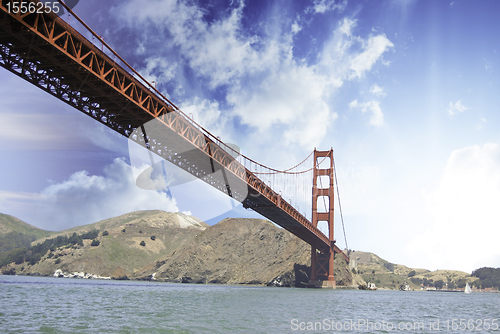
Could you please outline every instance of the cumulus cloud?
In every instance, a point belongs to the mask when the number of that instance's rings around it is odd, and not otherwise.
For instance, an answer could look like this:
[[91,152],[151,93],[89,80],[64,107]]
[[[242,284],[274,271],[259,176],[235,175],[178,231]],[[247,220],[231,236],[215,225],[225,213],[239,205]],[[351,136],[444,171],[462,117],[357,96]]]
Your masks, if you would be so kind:
[[[291,46],[287,44],[280,46],[282,50],[280,64],[267,64],[269,69],[266,76],[259,81],[251,90],[245,90],[237,86],[229,91],[227,98],[228,102],[234,106],[234,113],[240,117],[243,122],[259,130],[259,136],[271,127],[277,125],[286,125],[283,130],[283,144],[298,144],[304,147],[314,147],[326,135],[328,128],[339,115],[329,107],[328,100],[332,93],[342,86],[344,81],[354,79],[351,75],[353,67],[359,77],[370,70],[377,58],[376,52],[385,52],[393,43],[388,43],[383,51],[379,49],[373,53],[370,39],[366,40],[352,36],[352,32],[356,25],[356,20],[344,19],[338,25],[325,45],[320,55],[318,63],[309,65],[299,63],[293,59],[293,54],[284,50],[291,50]],[[370,123],[377,126],[382,124],[382,115],[378,106],[374,104],[367,107],[374,115]],[[359,60],[353,64],[350,60],[367,53],[371,55],[370,60],[363,63]],[[355,44],[366,45],[359,54],[353,51]]]
[[[237,7],[233,9],[227,17],[210,23],[203,19],[204,13],[203,9],[186,1],[157,0],[146,3],[139,0],[131,0],[112,10],[113,14],[119,15],[123,22],[144,28],[144,25],[158,29],[163,33],[167,33],[172,39],[169,43],[176,46],[178,50],[188,62],[189,66],[199,74],[209,79],[210,87],[214,89],[222,85],[230,84],[234,78],[242,75],[247,71],[257,70],[260,66],[261,58],[266,52],[257,52],[251,45],[258,42],[258,38],[254,36],[247,36],[241,33],[240,24],[243,6],[243,2],[237,2]],[[152,58],[149,67],[155,67],[160,58]],[[140,12],[136,9],[140,7]]]
[[325,134],[330,122],[337,118],[336,114],[331,111],[325,100],[329,93],[328,88],[328,79],[316,72],[314,68],[306,66],[299,66],[291,60],[282,64],[279,70],[275,71],[263,80],[260,85],[251,91],[245,91],[238,89],[231,90],[226,98],[234,107],[234,113],[240,117],[242,121],[258,130],[259,134],[268,130],[274,125],[287,124],[281,133],[286,144],[294,143],[309,147],[314,146]]
[[385,97],[387,95],[383,88],[377,85],[378,84],[373,84],[370,89],[370,93],[378,97]]
[[461,100],[460,100],[454,104],[450,100],[449,105],[449,109],[448,107],[447,111],[449,115],[454,115],[458,113],[460,113],[468,109],[464,105],[462,105]]
[[[274,19],[273,25],[260,25],[254,30],[243,28],[243,2],[233,2],[230,9],[209,22],[204,19],[204,9],[191,2],[183,1],[157,0],[146,3],[136,0],[128,0],[112,13],[119,16],[122,23],[140,27],[143,31],[156,30],[160,35],[168,36],[170,42],[164,46],[177,55],[177,62],[183,62],[202,81],[208,84],[202,87],[218,94],[217,104],[210,98],[201,98],[195,103],[198,111],[207,111],[204,120],[200,112],[200,119],[208,128],[231,133],[236,122],[245,126],[239,136],[258,145],[296,145],[309,149],[319,144],[338,115],[332,108],[330,98],[345,81],[359,79],[374,66],[393,45],[383,34],[364,37],[354,35],[357,21],[346,18],[340,21],[320,50],[318,59],[312,62],[296,59],[294,53],[294,35],[302,28],[300,14],[292,24],[287,20]],[[319,0],[314,3],[314,11],[320,13],[333,10],[341,11],[347,2]],[[368,109],[374,114],[372,124],[381,124],[381,114],[375,104]],[[153,57],[146,67],[162,71],[157,57]],[[184,66],[168,66],[163,69],[168,72],[164,78],[169,78],[171,68],[181,77],[180,69]],[[207,125],[218,115],[217,124]],[[269,131],[272,127],[272,135],[269,139]],[[190,97],[184,104],[192,102]],[[144,38],[152,38],[150,34]]]
[[356,100],[349,103],[349,108],[353,109],[354,108],[358,108],[364,113],[371,113],[369,124],[376,127],[382,126],[384,124],[383,115],[380,105],[380,101],[372,101],[360,103]]
[[350,79],[362,77],[366,71],[370,70],[376,61],[380,59],[383,53],[390,49],[394,47],[393,43],[384,35],[371,36],[367,41],[363,43],[363,51],[355,56],[350,63],[350,70],[352,71],[350,75]]
[[157,84],[167,82],[174,78],[175,74],[176,64],[170,62],[166,59],[158,56],[153,56],[145,59],[146,64],[145,68],[141,69],[141,74],[144,78],[150,82],[154,82]]
[[179,211],[174,200],[170,199],[166,194],[162,192],[143,190],[136,186],[132,169],[123,159],[117,158],[111,164],[105,167],[103,175],[90,175],[85,171],[80,171],[73,174],[65,181],[53,184],[44,189],[40,194],[4,194],[0,197],[8,196],[8,200],[14,204],[20,201],[32,209],[26,212],[15,215],[32,224],[48,230],[60,230],[91,223],[137,210],[161,210],[173,212]]
[[500,200],[500,145],[495,143],[489,143],[482,146],[476,145],[454,150],[448,159],[446,167],[436,190],[429,199],[429,205],[434,222],[426,222],[427,227],[423,226],[423,233],[416,238],[409,248],[422,263],[428,263],[435,269],[456,269],[470,271],[483,266],[500,266],[500,251],[498,247],[498,236],[500,232],[500,208],[498,204]]

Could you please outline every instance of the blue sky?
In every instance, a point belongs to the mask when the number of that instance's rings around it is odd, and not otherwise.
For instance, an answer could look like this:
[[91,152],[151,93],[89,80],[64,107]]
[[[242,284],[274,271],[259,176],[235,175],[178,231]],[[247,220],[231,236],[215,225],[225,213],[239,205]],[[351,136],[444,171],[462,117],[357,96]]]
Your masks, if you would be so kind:
[[[500,229],[500,191],[499,78],[500,24],[497,17],[500,7],[498,1],[212,1],[137,0],[105,1],[81,1],[73,10],[113,48],[170,99],[216,136],[236,145],[249,157],[273,168],[287,168],[299,162],[314,149],[334,150],[349,248],[374,252],[390,261],[416,267],[470,271],[481,266],[500,266],[500,250],[497,246]],[[225,216],[256,217],[251,213],[197,181],[172,188],[173,200],[164,193],[136,188],[134,179],[141,171],[131,160],[128,141],[3,69],[0,73],[0,138],[0,212],[10,214],[42,228],[56,230],[92,222],[131,211],[145,209],[189,212],[213,224]],[[336,236],[342,248],[340,224],[336,216]]]

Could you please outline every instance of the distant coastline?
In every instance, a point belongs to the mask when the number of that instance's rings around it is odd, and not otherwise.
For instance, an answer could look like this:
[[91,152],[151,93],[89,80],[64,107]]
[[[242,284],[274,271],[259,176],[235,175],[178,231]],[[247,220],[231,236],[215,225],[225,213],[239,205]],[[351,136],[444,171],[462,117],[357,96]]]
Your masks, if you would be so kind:
[[[139,280],[207,284],[238,284],[292,287],[304,287],[308,285],[309,277],[310,246],[288,232],[265,220],[257,219],[226,219],[213,226],[209,226],[195,217],[179,213],[171,213],[153,210],[134,212],[88,225],[82,226],[59,232],[44,231],[25,223],[14,217],[0,214],[0,273],[7,275],[48,276],[90,279]],[[335,274],[338,287],[354,289],[370,286],[383,290],[462,292],[467,282],[471,285],[473,292],[497,292],[500,285],[500,269],[480,268],[471,274],[459,271],[417,269],[391,263],[370,252],[350,251],[350,266],[337,255],[335,266]]]

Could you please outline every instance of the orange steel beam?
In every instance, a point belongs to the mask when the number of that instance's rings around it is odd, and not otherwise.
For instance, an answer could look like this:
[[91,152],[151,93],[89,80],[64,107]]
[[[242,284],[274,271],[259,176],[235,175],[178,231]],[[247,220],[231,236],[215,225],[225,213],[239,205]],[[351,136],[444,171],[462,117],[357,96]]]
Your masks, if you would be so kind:
[[[241,202],[246,208],[250,208],[291,232],[318,249],[326,250],[331,248],[329,238],[254,174],[234,159],[224,144],[217,144],[218,140],[212,135],[189,120],[171,102],[157,94],[132,75],[55,14],[51,13],[9,13],[6,4],[14,1],[2,0],[0,7],[0,65],[10,71],[128,138],[144,146],[146,141],[151,151]],[[226,169],[228,178],[237,186],[229,192],[227,184],[209,176],[211,171],[204,167],[204,161],[210,161],[219,169]],[[144,137],[133,135],[133,131],[153,119],[159,123],[157,129]],[[336,247],[335,252],[344,253]],[[35,4],[40,1],[30,0]]]

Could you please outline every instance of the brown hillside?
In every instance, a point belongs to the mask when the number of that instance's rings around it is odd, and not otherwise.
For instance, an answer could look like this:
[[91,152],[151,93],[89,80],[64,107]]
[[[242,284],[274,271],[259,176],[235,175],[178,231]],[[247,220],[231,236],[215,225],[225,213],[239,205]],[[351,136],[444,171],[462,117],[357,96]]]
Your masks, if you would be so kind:
[[[139,277],[147,278],[153,275],[155,279],[167,281],[180,282],[244,284],[268,284],[273,285],[296,286],[307,284],[310,261],[310,246],[289,232],[279,228],[267,221],[258,219],[226,219],[208,228],[189,243],[182,246],[171,255],[163,258],[139,273]],[[336,269],[337,284],[349,285],[352,279],[349,271],[342,259],[338,255]]]

